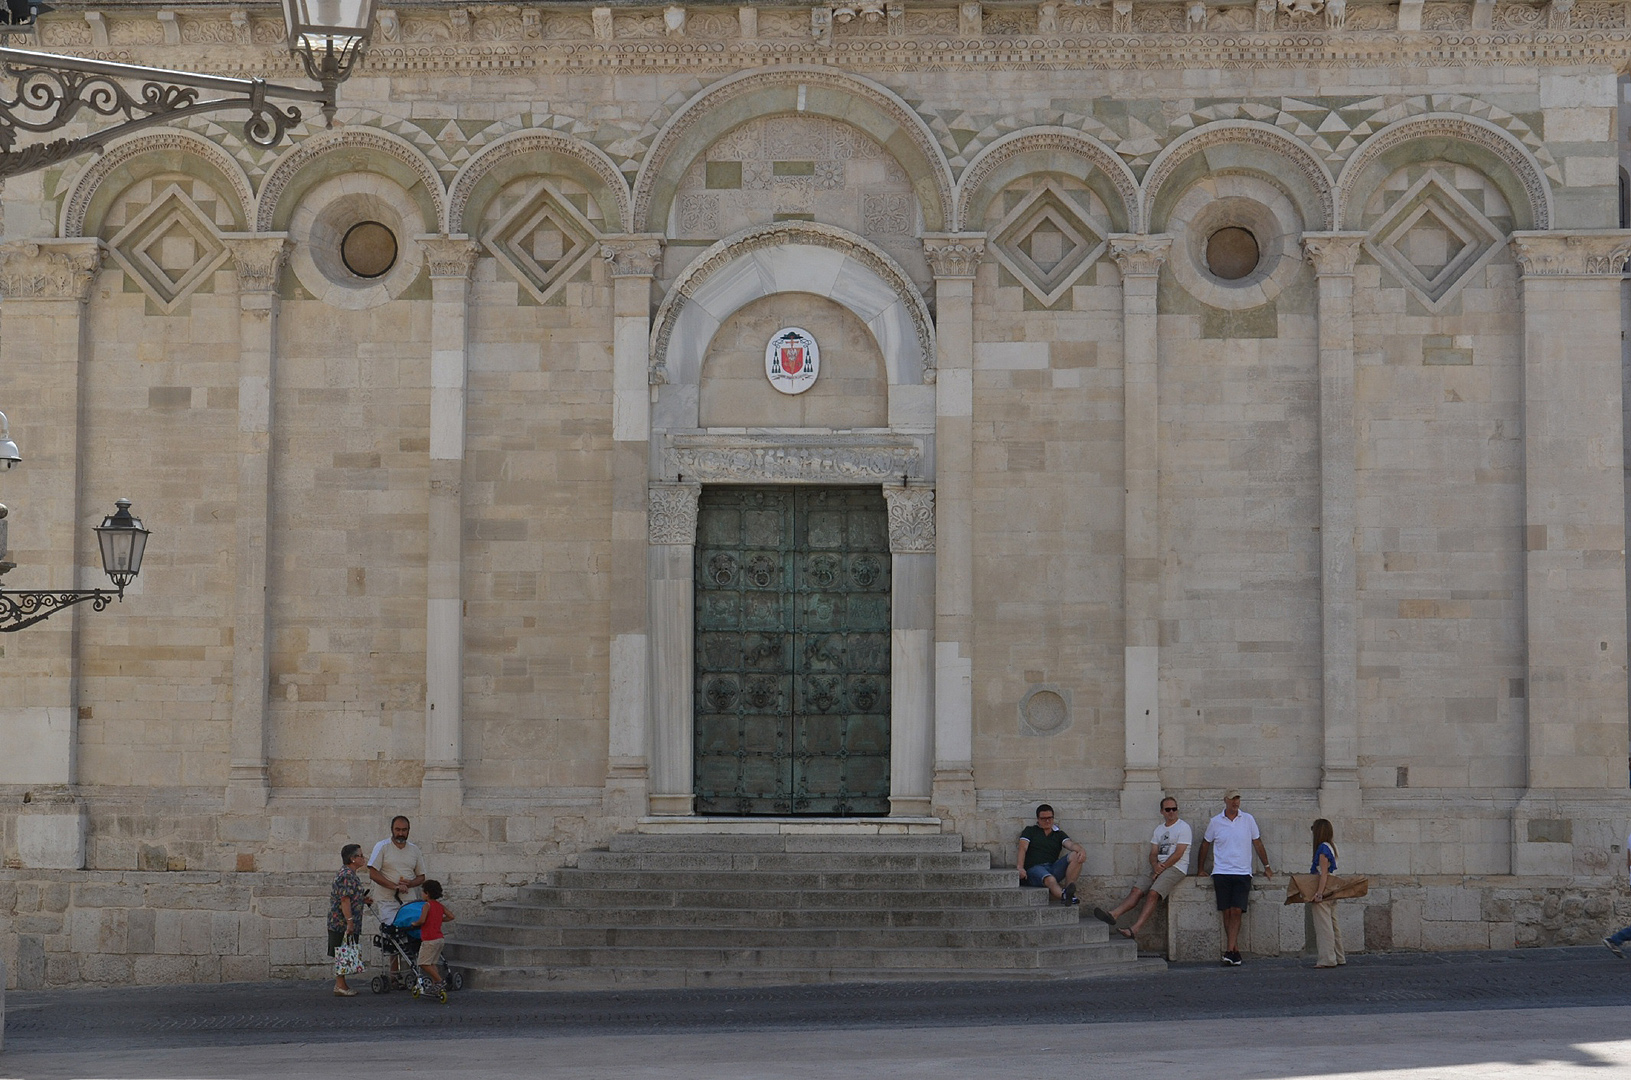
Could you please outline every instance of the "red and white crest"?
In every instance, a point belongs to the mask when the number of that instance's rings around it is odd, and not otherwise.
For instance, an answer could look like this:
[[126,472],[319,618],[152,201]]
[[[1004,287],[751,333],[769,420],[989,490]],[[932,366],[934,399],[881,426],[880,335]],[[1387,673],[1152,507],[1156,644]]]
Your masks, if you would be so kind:
[[813,336],[802,328],[783,328],[772,336],[766,350],[766,376],[778,391],[788,394],[798,394],[809,388],[815,382],[819,369],[819,349]]

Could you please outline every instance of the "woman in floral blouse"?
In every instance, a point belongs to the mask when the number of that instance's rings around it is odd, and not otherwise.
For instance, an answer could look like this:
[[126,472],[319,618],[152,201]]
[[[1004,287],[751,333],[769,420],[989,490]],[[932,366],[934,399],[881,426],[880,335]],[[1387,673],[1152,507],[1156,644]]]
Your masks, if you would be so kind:
[[[342,868],[335,878],[331,887],[331,901],[327,924],[328,934],[328,955],[334,956],[341,943],[358,940],[357,924],[360,917],[362,905],[371,903],[371,898],[357,873],[364,863],[364,856],[361,845],[352,843],[341,848]],[[346,997],[356,996],[356,991],[349,988],[343,975],[336,974],[333,992],[335,996]]]

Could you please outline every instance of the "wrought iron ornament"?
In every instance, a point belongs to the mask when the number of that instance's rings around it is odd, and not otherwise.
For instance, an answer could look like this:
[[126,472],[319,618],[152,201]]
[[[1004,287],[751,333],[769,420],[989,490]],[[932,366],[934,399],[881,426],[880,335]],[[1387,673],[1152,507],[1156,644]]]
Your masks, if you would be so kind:
[[0,592],[0,633],[15,632],[42,621],[59,611],[90,600],[95,611],[102,611],[115,599],[122,600],[123,589],[111,590],[81,590],[9,591]]

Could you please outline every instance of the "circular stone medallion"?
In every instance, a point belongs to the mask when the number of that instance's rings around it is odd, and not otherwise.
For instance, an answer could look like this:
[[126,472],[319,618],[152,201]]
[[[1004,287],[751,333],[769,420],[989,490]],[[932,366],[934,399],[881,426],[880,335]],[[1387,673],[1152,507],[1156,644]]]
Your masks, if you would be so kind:
[[772,336],[766,350],[765,365],[766,376],[774,388],[785,394],[799,394],[813,386],[819,371],[819,351],[815,337],[805,330],[791,327],[782,329]]

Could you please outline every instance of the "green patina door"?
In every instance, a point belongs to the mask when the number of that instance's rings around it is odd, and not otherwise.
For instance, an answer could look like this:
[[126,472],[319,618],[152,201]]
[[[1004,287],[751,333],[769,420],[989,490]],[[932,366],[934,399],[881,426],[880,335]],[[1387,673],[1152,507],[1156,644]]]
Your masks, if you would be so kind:
[[706,487],[700,496],[695,569],[695,787],[697,812],[719,814],[879,815],[888,813],[890,728],[890,570],[885,503],[880,490],[851,488]]

